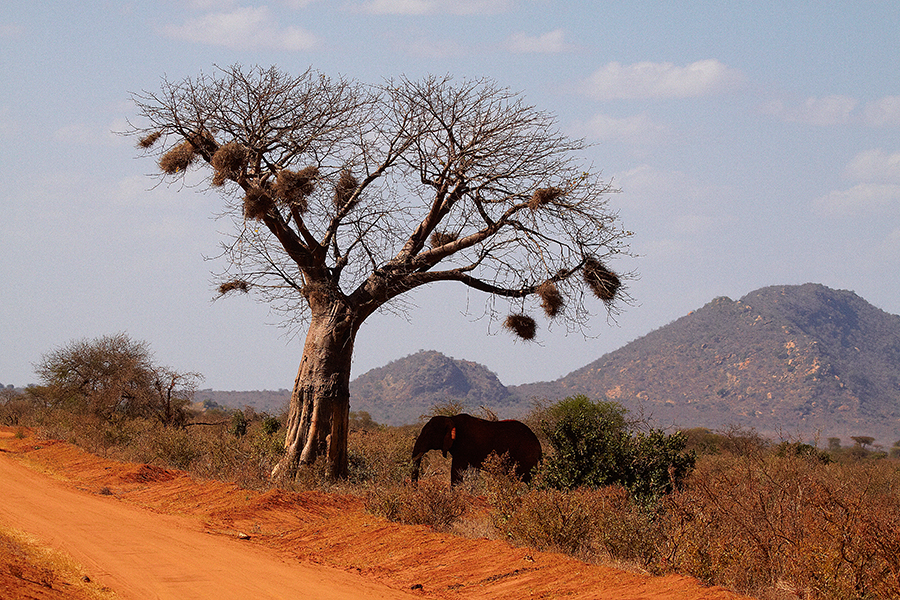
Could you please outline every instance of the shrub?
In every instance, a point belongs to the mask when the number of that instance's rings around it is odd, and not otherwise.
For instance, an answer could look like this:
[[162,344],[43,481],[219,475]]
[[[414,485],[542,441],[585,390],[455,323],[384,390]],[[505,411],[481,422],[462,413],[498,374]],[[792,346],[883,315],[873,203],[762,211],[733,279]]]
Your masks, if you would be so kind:
[[705,458],[688,481],[684,490],[671,495],[666,501],[665,544],[662,554],[668,569],[695,576],[710,584],[725,585],[751,594],[778,587],[789,587],[802,598],[854,599],[898,597],[900,589],[900,469],[890,461],[840,464],[823,462],[815,455],[769,453],[746,456],[725,455]]
[[170,428],[158,428],[154,432],[150,443],[154,457],[149,462],[155,462],[181,469],[188,469],[195,460],[208,452],[209,448],[203,448],[204,444],[186,430]]
[[632,439],[629,450],[631,461],[630,468],[624,483],[635,497],[644,501],[653,501],[681,486],[684,480],[694,468],[696,460],[696,454],[692,452],[685,452],[686,436],[679,431],[669,436],[658,430],[652,430],[646,434],[638,432]]
[[620,487],[610,486],[598,489],[582,488],[566,491],[549,488],[529,491],[517,498],[514,508],[508,518],[499,523],[498,529],[510,541],[544,551],[563,552],[585,560],[604,558],[637,563],[646,568],[653,568],[657,560],[661,531],[657,525],[655,515],[633,500],[628,491]]
[[559,489],[573,489],[583,486],[597,488],[609,485],[625,486],[635,497],[644,502],[650,502],[678,487],[694,467],[696,456],[694,452],[685,452],[687,437],[680,433],[668,435],[659,430],[651,430],[646,433],[631,431],[635,427],[626,420],[626,410],[616,402],[594,402],[581,395],[562,400],[546,409],[541,427],[553,451],[545,460],[543,468],[544,479],[549,486]]
[[415,427],[379,427],[372,429],[362,429],[351,432],[349,442],[350,463],[349,478],[352,483],[360,483],[375,481],[385,485],[401,483],[410,476],[410,462],[414,440],[417,432]]
[[366,496],[366,508],[371,512],[393,521],[408,524],[428,525],[439,531],[446,531],[465,513],[467,501],[458,492],[450,488],[447,484],[435,479],[421,480],[416,486],[412,484],[388,486],[378,486],[371,488]]
[[626,411],[621,405],[613,402],[594,403],[585,396],[579,395],[565,399],[547,408],[540,425],[554,451],[545,461],[545,479],[550,486],[561,489],[572,489],[582,486],[597,487],[621,481],[626,475],[624,460],[629,442],[625,419]]

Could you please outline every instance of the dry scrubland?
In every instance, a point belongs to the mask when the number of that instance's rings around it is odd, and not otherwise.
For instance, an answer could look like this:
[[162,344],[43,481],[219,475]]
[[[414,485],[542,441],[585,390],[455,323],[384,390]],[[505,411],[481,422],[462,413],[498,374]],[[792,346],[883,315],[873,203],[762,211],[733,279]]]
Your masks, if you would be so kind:
[[[369,511],[398,522],[426,525],[462,536],[495,538],[538,550],[562,551],[580,559],[652,574],[678,573],[764,599],[859,599],[900,597],[900,462],[860,448],[823,451],[798,443],[773,444],[745,430],[716,434],[701,430],[688,431],[688,445],[699,452],[695,468],[678,490],[653,500],[637,501],[622,487],[579,488],[566,491],[544,485],[541,476],[528,487],[511,476],[499,459],[479,474],[471,472],[461,489],[449,489],[449,463],[433,451],[423,464],[423,480],[417,488],[407,484],[411,449],[418,427],[381,427],[360,415],[352,421],[350,481],[329,483],[314,470],[282,488],[351,494],[363,499]],[[4,424],[37,426],[42,436],[65,440],[105,457],[183,469],[200,478],[232,481],[247,489],[264,490],[272,486],[267,475],[280,456],[282,436],[273,417],[248,411],[235,413],[211,412],[196,416],[186,428],[163,427],[143,419],[93,420],[60,411],[11,411],[9,402],[3,405]]]

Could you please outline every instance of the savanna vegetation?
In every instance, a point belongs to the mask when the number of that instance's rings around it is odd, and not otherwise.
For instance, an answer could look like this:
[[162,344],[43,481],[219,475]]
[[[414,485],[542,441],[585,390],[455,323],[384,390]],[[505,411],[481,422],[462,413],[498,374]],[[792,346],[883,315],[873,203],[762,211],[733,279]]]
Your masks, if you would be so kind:
[[607,200],[616,190],[579,156],[585,145],[559,132],[555,117],[526,104],[520,96],[487,80],[455,81],[451,77],[401,78],[371,86],[309,70],[293,76],[274,67],[245,69],[238,65],[179,81],[163,80],[159,90],[132,95],[140,117],[130,133],[139,137],[138,147],[156,157],[161,179],[180,182],[195,169],[205,171],[210,189],[222,195],[224,213],[235,221],[231,236],[223,244],[220,294],[253,293],[283,315],[286,325],[305,329],[305,343],[293,390],[284,436],[284,453],[271,476],[293,480],[323,457],[330,477],[341,480],[349,475],[349,384],[354,342],[363,322],[378,310],[402,310],[402,297],[414,290],[441,282],[453,282],[486,299],[486,312],[524,340],[535,338],[538,325],[531,313],[541,313],[574,331],[584,327],[600,299],[610,312],[625,295],[622,277],[608,268],[609,261],[628,253],[626,232]]
[[[419,486],[409,484],[411,449],[420,425],[390,427],[375,423],[367,413],[351,413],[348,478],[338,482],[329,477],[324,465],[282,485],[297,491],[313,488],[362,496],[371,512],[398,522],[424,525],[461,535],[501,538],[532,549],[564,552],[578,558],[656,574],[678,572],[765,599],[864,599],[900,597],[900,462],[864,436],[846,448],[833,438],[823,447],[793,441],[773,442],[746,430],[710,431],[703,428],[671,433],[650,428],[616,403],[578,396],[536,405],[526,420],[541,439],[546,457],[530,485],[522,483],[502,457],[492,456],[480,472],[470,471],[461,486],[449,487],[449,462],[437,452],[426,454]],[[193,404],[188,391],[179,395],[183,419],[161,420],[157,411],[139,409],[134,397],[155,405],[152,379],[115,380],[118,387],[57,386],[60,370],[44,368],[72,355],[57,350],[47,355],[38,370],[43,382],[20,393],[6,389],[0,399],[0,424],[36,428],[45,436],[67,440],[104,456],[184,469],[200,477],[229,480],[247,488],[264,489],[274,485],[268,474],[284,453],[281,431],[285,416]],[[119,347],[105,339],[66,346],[67,351]],[[436,406],[428,415],[459,412],[463,406]],[[106,399],[98,413],[85,388]],[[121,348],[147,348],[120,335]],[[136,382],[149,386],[146,397]],[[488,410],[478,416],[496,418]]]

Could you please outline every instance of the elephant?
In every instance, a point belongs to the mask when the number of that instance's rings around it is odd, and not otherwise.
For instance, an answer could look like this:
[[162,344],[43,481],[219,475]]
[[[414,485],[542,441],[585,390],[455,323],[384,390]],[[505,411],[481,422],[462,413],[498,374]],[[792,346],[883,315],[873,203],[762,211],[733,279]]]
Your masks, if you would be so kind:
[[435,416],[424,425],[415,442],[412,455],[412,481],[417,482],[422,458],[428,450],[440,449],[446,459],[448,451],[452,456],[451,469],[451,486],[461,482],[463,473],[469,467],[480,468],[485,459],[493,452],[502,455],[506,453],[515,464],[517,474],[526,482],[530,481],[532,470],[542,458],[542,448],[535,434],[524,423],[514,420],[491,421],[482,419],[464,413],[451,416]]

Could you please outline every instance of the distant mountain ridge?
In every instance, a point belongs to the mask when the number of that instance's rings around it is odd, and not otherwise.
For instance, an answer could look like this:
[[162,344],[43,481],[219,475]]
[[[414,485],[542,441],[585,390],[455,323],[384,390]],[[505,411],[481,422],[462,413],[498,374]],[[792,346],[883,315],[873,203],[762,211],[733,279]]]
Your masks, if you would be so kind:
[[[351,411],[368,411],[377,422],[392,424],[412,423],[436,404],[455,399],[475,411],[483,405],[504,418],[521,416],[531,408],[534,399],[554,400],[575,394],[621,402],[631,413],[645,415],[656,426],[721,428],[733,425],[752,427],[768,437],[840,437],[846,444],[853,435],[869,435],[885,446],[900,438],[900,316],[888,314],[849,291],[834,290],[818,284],[762,287],[736,301],[723,296],[557,380],[505,387],[491,370],[474,362],[450,358],[436,351],[421,351],[365,373],[351,382]],[[242,392],[229,392],[233,397],[215,402],[232,407]],[[286,405],[289,391],[266,393]]]
[[391,424],[404,424],[413,423],[437,404],[455,401],[475,410],[482,406],[488,407],[501,412],[517,404],[518,400],[499,380],[495,374],[484,366],[474,362],[450,358],[436,351],[420,351],[415,354],[393,361],[385,366],[371,370],[353,380],[350,385],[351,411],[367,411],[376,422]]
[[556,381],[511,387],[519,396],[555,398],[580,393],[596,398],[606,397],[620,401],[627,409],[649,415],[656,423],[716,428],[735,424],[756,429],[767,435],[842,437],[872,435],[888,446],[900,435],[900,317],[877,309],[852,292],[834,290],[814,283],[795,286],[775,286],[759,289],[736,301],[722,297]]

